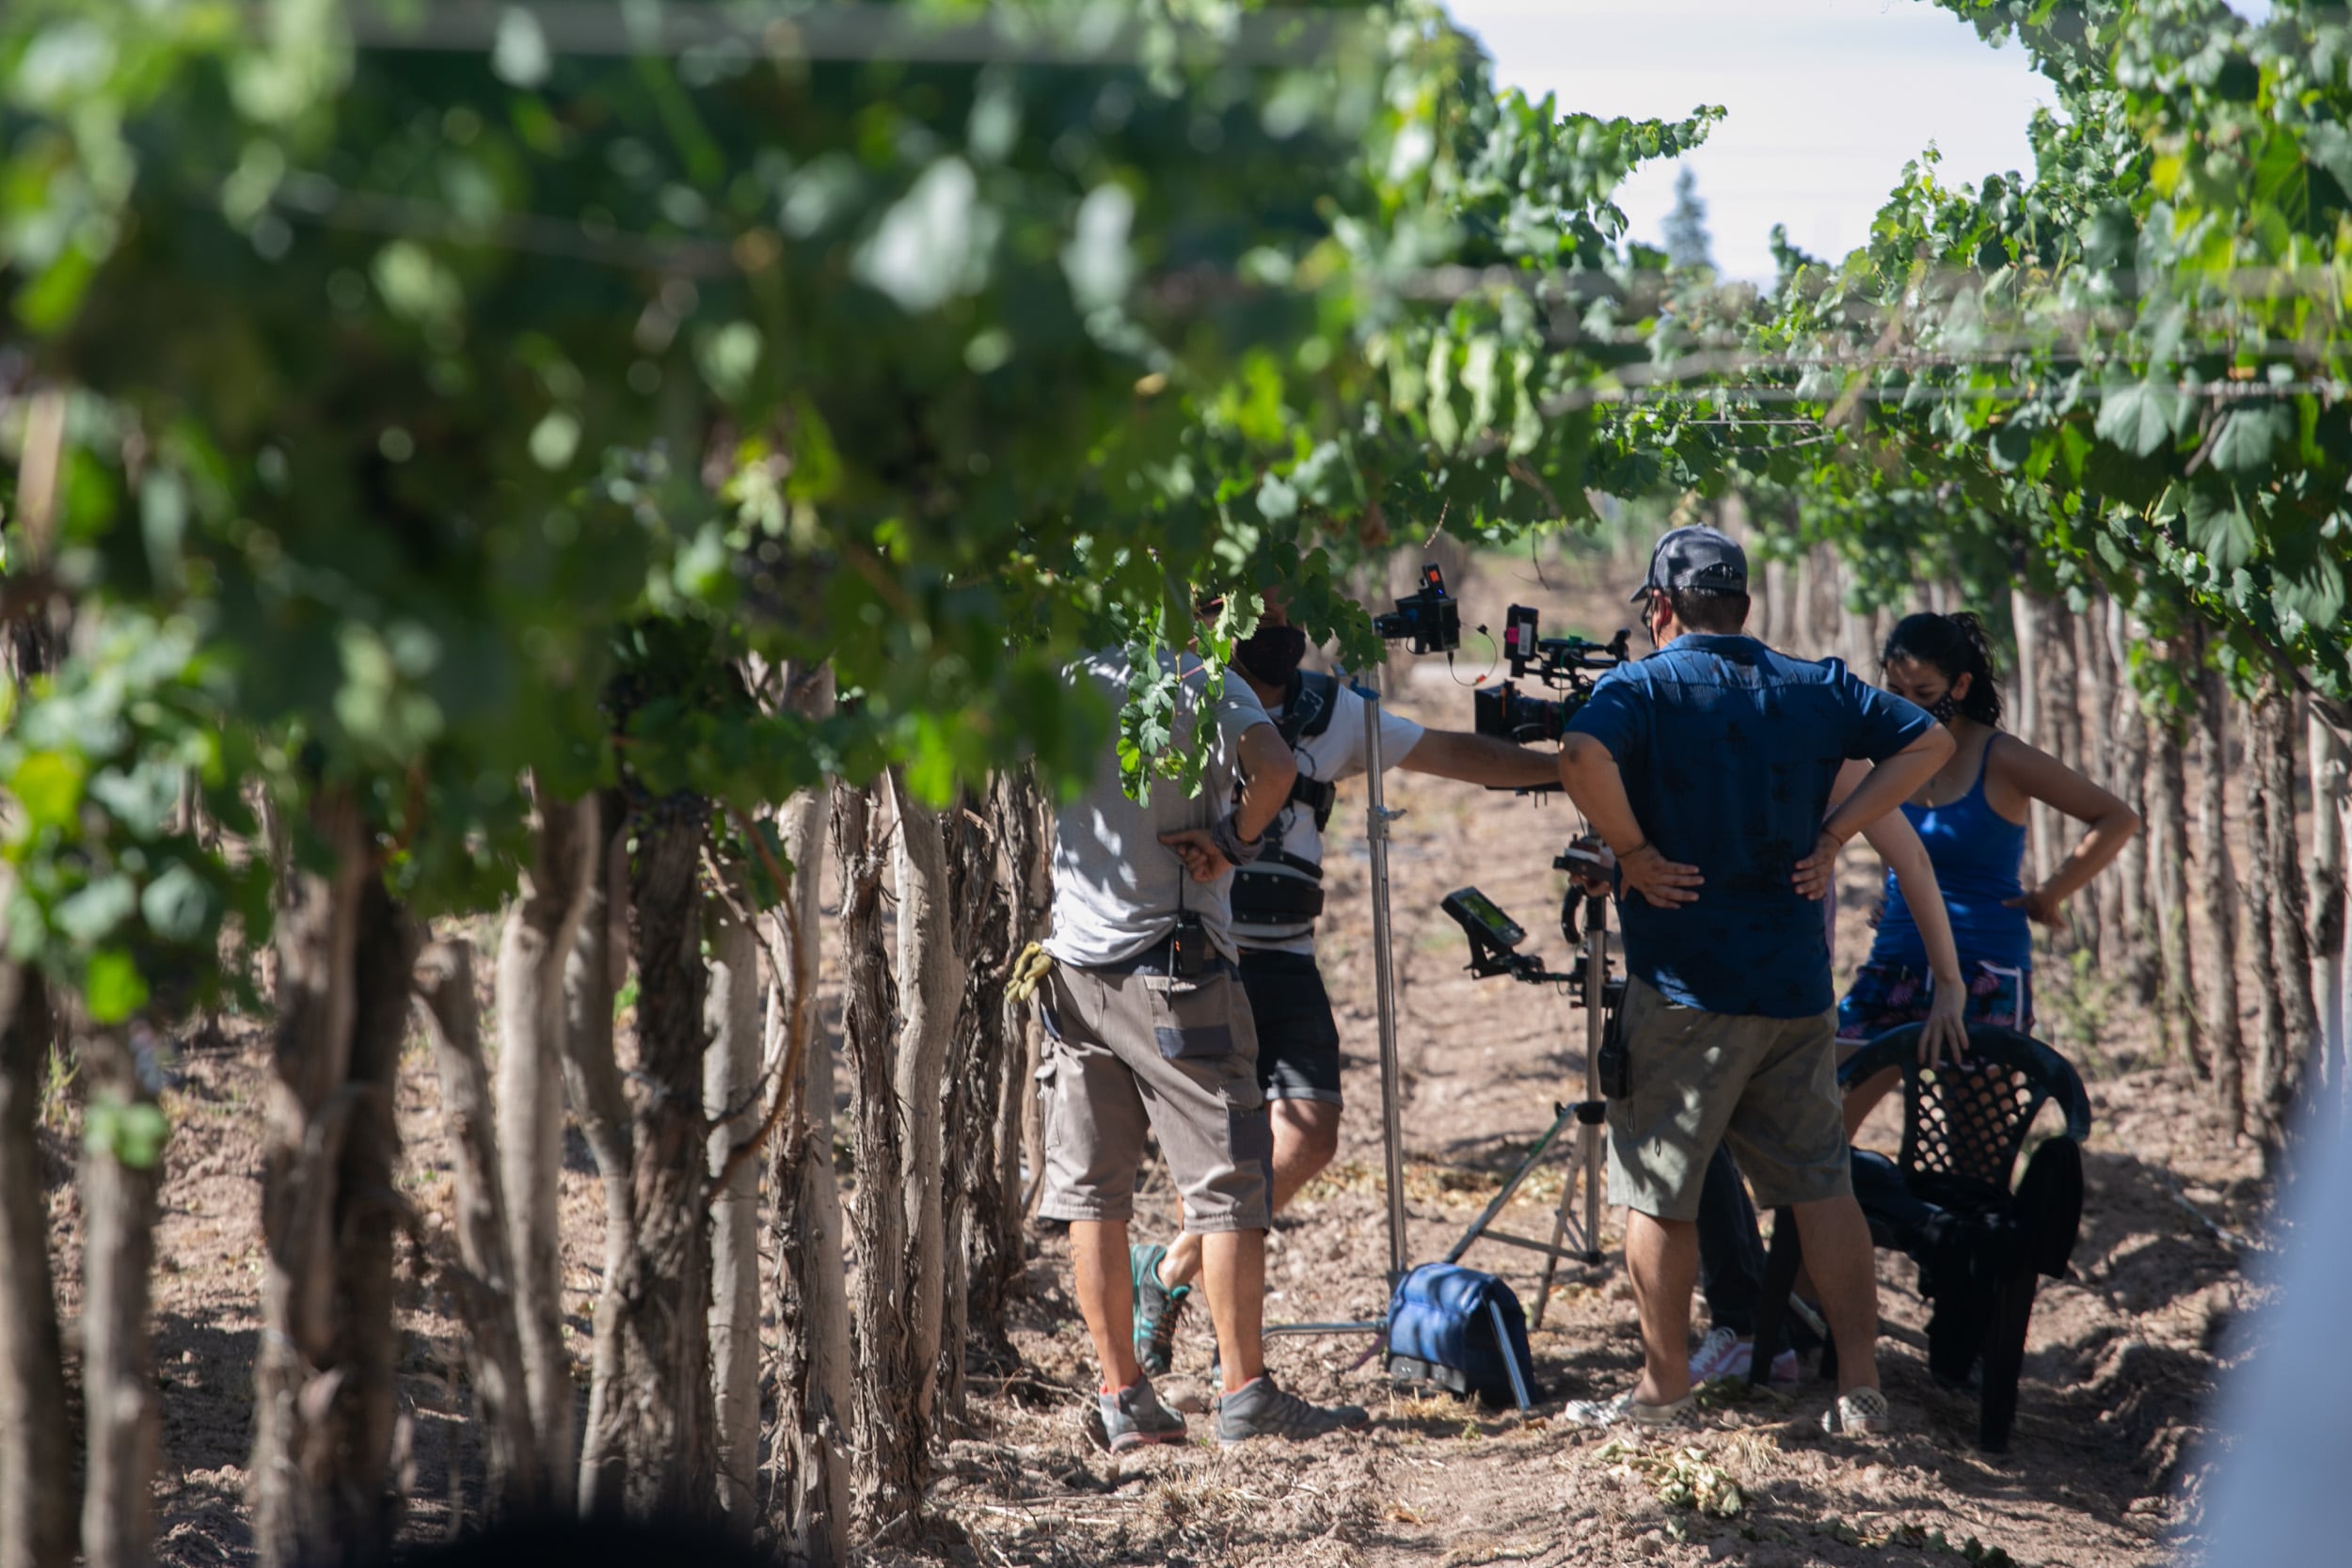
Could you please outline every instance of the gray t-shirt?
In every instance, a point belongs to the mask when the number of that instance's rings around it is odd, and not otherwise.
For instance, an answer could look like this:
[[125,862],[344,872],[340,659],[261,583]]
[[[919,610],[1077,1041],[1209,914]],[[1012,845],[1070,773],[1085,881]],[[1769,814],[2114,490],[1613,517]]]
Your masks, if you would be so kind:
[[[1213,713],[1216,728],[1201,791],[1188,800],[1171,781],[1155,780],[1142,804],[1122,791],[1116,746],[1104,745],[1094,776],[1083,793],[1057,813],[1051,931],[1044,947],[1057,961],[1080,966],[1115,964],[1150,947],[1171,933],[1180,910],[1197,913],[1216,951],[1237,959],[1231,929],[1230,873],[1211,882],[1193,882],[1174,850],[1159,843],[1161,833],[1210,827],[1231,809],[1241,737],[1252,726],[1271,721],[1240,675],[1228,673]],[[1123,650],[1089,654],[1070,669],[1073,679],[1092,682],[1114,705],[1124,700],[1131,669]],[[1176,744],[1184,743],[1206,698],[1207,672],[1187,657],[1175,721]],[[1175,655],[1162,654],[1164,668],[1176,669]]]

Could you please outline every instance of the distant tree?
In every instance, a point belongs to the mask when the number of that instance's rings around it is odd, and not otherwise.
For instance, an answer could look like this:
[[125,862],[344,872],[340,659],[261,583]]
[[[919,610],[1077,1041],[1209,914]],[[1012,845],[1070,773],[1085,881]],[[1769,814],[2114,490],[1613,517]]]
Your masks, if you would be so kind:
[[1670,266],[1675,269],[1713,268],[1709,236],[1706,224],[1707,205],[1695,196],[1695,176],[1687,165],[1677,169],[1675,204],[1663,225],[1664,245]]

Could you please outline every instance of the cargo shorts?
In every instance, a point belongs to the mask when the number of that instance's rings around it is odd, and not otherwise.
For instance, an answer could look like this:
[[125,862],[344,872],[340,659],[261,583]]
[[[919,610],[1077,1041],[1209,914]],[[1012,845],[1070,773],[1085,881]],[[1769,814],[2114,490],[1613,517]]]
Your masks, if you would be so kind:
[[1128,1222],[1148,1134],[1155,1134],[1182,1199],[1184,1230],[1197,1234],[1265,1229],[1270,1224],[1272,1131],[1257,1073],[1258,1043],[1248,1002],[1236,972],[1220,961],[1197,980],[1057,964],[1039,991],[1046,1037],[1040,1071],[1046,1148],[1041,1214],[1065,1221]]
[[1836,1076],[1835,1010],[1794,1020],[1711,1013],[1673,1004],[1644,980],[1629,978],[1621,1020],[1629,1062],[1629,1092],[1608,1102],[1610,1202],[1662,1220],[1695,1221],[1706,1169],[1719,1144],[1728,1144],[1761,1209],[1812,1202],[1851,1194],[1849,1154]]

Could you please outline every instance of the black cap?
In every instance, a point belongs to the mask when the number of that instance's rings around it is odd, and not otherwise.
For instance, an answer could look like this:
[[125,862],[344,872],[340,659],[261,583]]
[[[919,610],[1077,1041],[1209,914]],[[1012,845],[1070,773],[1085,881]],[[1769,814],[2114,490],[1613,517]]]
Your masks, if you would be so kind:
[[1654,549],[1645,582],[1630,598],[1637,602],[1655,590],[1677,591],[1704,589],[1734,594],[1747,593],[1749,569],[1741,546],[1718,531],[1701,526],[1687,526],[1670,531],[1660,539]]

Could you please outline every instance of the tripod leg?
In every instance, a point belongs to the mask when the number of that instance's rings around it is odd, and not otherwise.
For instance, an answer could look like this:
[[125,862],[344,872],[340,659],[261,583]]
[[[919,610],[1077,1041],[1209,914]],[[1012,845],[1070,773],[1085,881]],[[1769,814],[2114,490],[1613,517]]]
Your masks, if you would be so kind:
[[1569,1211],[1578,1190],[1579,1164],[1572,1163],[1566,1166],[1550,1241],[1553,1251],[1545,1256],[1542,1278],[1530,1326],[1533,1331],[1541,1331],[1558,1269],[1558,1253],[1566,1233]]
[[1455,1264],[1500,1214],[1574,1115],[1573,1108],[1564,1108],[1552,1126],[1542,1134],[1529,1149],[1495,1197],[1444,1256],[1443,1261]]

